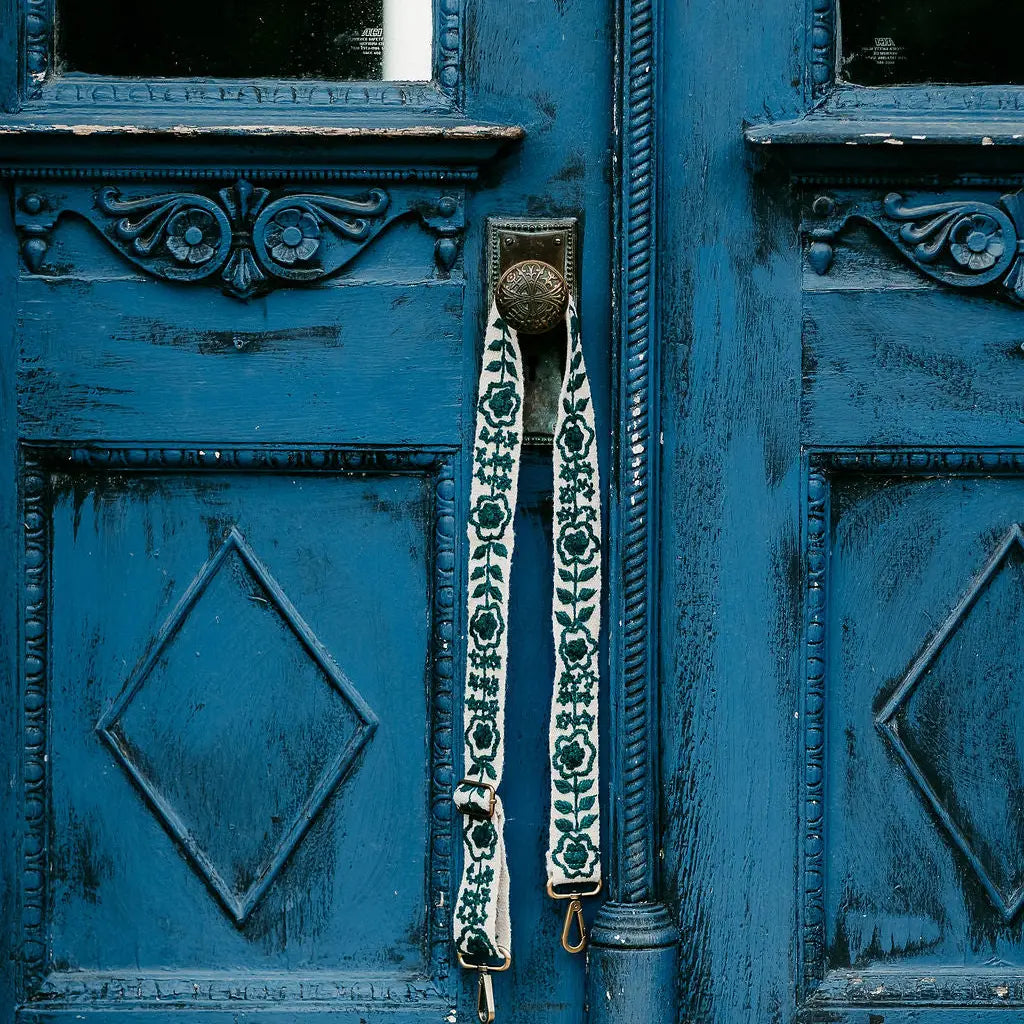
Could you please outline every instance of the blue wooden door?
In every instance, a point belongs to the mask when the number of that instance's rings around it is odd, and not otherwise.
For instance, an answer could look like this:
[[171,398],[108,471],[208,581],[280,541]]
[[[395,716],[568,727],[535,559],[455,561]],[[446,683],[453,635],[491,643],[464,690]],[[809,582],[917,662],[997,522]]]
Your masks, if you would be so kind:
[[710,1],[662,4],[660,237],[663,425],[661,646],[666,887],[679,904],[681,1019],[711,1024],[763,1021],[958,1024],[1018,1018],[1024,1008],[1024,817],[1024,659],[1021,646],[1024,401],[1022,250],[1020,5],[889,0]]
[[[487,216],[577,218],[581,309],[605,458],[609,425],[612,10],[603,0],[517,5],[437,0],[426,8],[427,82],[390,81],[380,58],[380,8],[342,26],[328,4],[221,13],[196,5],[143,15],[117,4],[23,1],[10,8],[2,41],[5,201],[0,212],[0,396],[4,556],[2,746],[5,784],[0,795],[0,1007],[7,1020],[28,1024],[249,1020],[460,1021],[474,1017],[475,980],[454,966],[450,917],[462,853],[450,792],[461,771],[465,523],[476,369],[487,304]],[[585,964],[560,949],[561,916],[543,891],[548,806],[546,724],[551,682],[551,455],[541,446],[527,456],[521,487],[513,605],[506,801],[513,881],[514,969],[498,983],[502,1021],[582,1021]]]

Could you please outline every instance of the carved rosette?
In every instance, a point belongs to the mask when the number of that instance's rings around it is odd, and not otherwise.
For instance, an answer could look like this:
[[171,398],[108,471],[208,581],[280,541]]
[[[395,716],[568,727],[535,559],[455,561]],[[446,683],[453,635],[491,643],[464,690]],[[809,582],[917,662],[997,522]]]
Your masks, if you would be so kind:
[[843,203],[830,196],[817,196],[812,205],[812,216],[804,225],[811,242],[807,257],[813,270],[821,276],[829,272],[837,239],[850,221],[868,223],[886,236],[905,259],[932,278],[948,286],[972,289],[996,284],[1004,297],[1024,304],[1024,191],[991,199],[975,197],[949,200],[939,196],[929,200],[910,201],[903,194],[892,192],[879,202],[854,200]]
[[117,251],[151,274],[172,282],[217,282],[227,294],[244,299],[285,283],[313,283],[339,271],[395,220],[413,214],[436,238],[435,259],[441,274],[450,273],[456,262],[465,219],[460,195],[403,195],[397,199],[381,188],[371,188],[357,196],[293,192],[277,194],[242,179],[212,194],[192,190],[129,195],[110,185],[91,192],[59,192],[19,186],[15,211],[25,261],[31,271],[38,271],[45,260],[49,233],[63,213],[74,213],[87,219]]

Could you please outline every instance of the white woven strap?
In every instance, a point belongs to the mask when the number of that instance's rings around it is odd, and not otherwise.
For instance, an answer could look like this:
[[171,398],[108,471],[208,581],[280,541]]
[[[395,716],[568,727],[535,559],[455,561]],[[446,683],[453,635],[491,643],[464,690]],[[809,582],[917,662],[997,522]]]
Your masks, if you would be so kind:
[[[454,936],[459,955],[468,966],[506,963],[511,954],[508,871],[503,835],[504,815],[498,791],[503,771],[510,570],[514,545],[514,523],[522,443],[523,371],[518,339],[494,308],[489,316],[478,394],[468,532],[467,664],[464,709],[464,778],[455,788],[454,801],[462,816],[464,869],[454,912]],[[554,442],[554,569],[553,622],[556,666],[550,720],[551,814],[546,862],[549,888],[590,893],[600,885],[598,782],[598,700],[601,579],[601,509],[593,406],[583,358],[578,315],[571,304],[566,315],[567,356]]]
[[555,672],[550,719],[551,807],[546,877],[552,890],[593,894],[601,885],[598,753],[599,749],[598,710],[601,583],[601,511],[595,423],[591,392],[584,362],[578,317],[571,304],[567,316],[568,351],[555,432],[553,456],[554,504],[554,590],[552,611],[555,657]]

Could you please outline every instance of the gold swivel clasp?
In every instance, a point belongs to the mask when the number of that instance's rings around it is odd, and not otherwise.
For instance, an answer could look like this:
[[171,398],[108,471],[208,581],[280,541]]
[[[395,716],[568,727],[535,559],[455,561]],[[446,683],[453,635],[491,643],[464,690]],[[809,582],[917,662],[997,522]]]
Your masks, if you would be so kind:
[[564,892],[558,892],[549,880],[546,890],[551,899],[568,901],[561,937],[561,944],[566,951],[572,954],[580,953],[586,948],[587,936],[583,914],[582,898],[597,895],[601,889],[601,881],[597,882],[587,889]]
[[496,1011],[494,999],[492,974],[507,971],[511,965],[511,953],[498,945],[498,952],[503,958],[503,963],[496,965],[492,965],[484,963],[476,964],[466,960],[460,950],[457,955],[460,966],[466,969],[476,970],[478,974],[477,1015],[480,1024],[494,1024],[496,1017]]

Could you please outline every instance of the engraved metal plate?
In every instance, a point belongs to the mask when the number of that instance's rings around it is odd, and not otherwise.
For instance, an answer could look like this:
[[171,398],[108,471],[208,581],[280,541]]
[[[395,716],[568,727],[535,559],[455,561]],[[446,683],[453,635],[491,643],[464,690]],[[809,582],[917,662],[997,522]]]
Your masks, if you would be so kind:
[[[527,260],[543,261],[555,267],[562,275],[574,300],[579,302],[579,291],[577,222],[576,218],[540,219],[488,218],[488,307],[493,301],[497,283],[512,266]],[[551,445],[564,368],[564,333],[560,327],[548,333],[523,337],[522,342],[525,375],[524,416],[524,440],[526,444]]]

